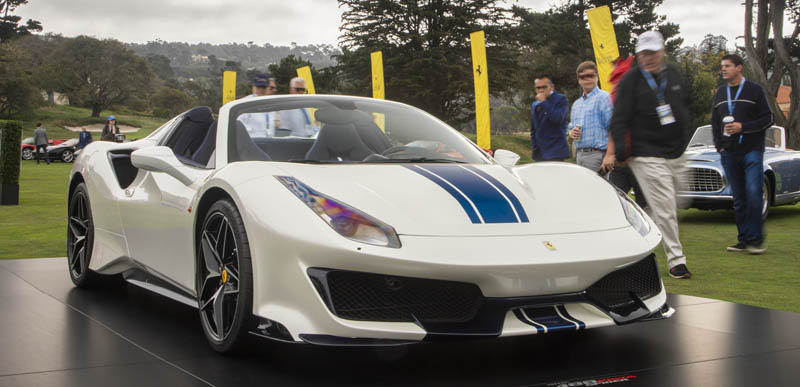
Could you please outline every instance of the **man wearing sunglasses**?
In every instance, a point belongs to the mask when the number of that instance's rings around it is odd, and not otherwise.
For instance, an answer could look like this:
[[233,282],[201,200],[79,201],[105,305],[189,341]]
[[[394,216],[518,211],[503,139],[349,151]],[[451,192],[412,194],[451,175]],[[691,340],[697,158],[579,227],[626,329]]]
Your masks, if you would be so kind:
[[[301,108],[297,109],[285,110],[280,112],[279,123],[281,129],[288,129],[290,132],[286,135],[301,137],[311,137],[320,130],[315,124],[311,112],[306,109]],[[304,79],[299,77],[295,77],[290,80],[289,85],[289,93],[294,95],[299,94],[307,94],[306,83]]]
[[614,158],[613,154],[607,155],[608,145],[608,134],[613,108],[609,93],[598,87],[598,71],[595,63],[591,61],[585,61],[578,65],[576,72],[579,84],[582,90],[582,96],[572,104],[570,123],[568,127],[572,128],[569,133],[576,151],[576,158],[577,164],[599,173],[606,172],[603,167],[605,158]]
[[569,148],[566,138],[566,129],[569,104],[565,96],[554,91],[554,86],[549,76],[543,75],[535,79],[536,96],[531,109],[531,127],[532,157],[535,161],[562,161],[570,156]]

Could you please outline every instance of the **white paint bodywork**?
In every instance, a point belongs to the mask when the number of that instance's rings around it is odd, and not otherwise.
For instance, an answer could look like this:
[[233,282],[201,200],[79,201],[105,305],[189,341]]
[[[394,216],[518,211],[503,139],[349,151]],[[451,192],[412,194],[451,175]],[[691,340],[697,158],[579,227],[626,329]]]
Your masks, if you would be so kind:
[[[87,147],[73,164],[72,178],[86,181],[94,220],[95,236],[90,269],[107,275],[135,268],[143,269],[194,296],[195,292],[195,231],[197,206],[204,193],[213,188],[227,192],[242,215],[251,249],[254,280],[253,314],[283,323],[296,341],[300,334],[419,340],[426,334],[417,324],[355,321],[338,318],[328,310],[305,272],[310,266],[424,278],[460,281],[477,284],[485,297],[510,297],[560,294],[583,290],[606,274],[644,258],[660,243],[661,234],[649,217],[650,232],[642,237],[627,221],[616,191],[604,180],[584,168],[564,163],[538,163],[514,167],[495,164],[473,165],[504,184],[519,200],[531,220],[527,223],[473,224],[453,197],[426,178],[398,164],[313,165],[282,162],[227,162],[228,114],[235,101],[221,108],[212,170],[185,165],[180,168],[193,179],[188,185],[165,173],[141,170],[128,188],[120,188],[106,153],[113,150],[134,150],[155,147],[169,131],[172,121],[145,139],[127,143],[94,142]],[[389,225],[397,230],[402,248],[372,246],[342,237],[274,177],[290,176]],[[568,311],[591,327],[613,325],[615,321],[590,304],[569,304]],[[522,323],[509,312],[502,336],[536,334],[536,328]],[[644,301],[649,311],[656,312],[666,303],[666,292]]]

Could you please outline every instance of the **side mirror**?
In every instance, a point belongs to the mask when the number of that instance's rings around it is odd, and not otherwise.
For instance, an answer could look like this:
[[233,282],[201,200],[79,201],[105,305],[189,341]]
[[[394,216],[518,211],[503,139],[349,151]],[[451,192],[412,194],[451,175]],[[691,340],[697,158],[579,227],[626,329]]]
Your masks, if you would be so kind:
[[133,166],[145,170],[156,172],[163,172],[175,178],[187,186],[193,183],[195,179],[191,174],[187,167],[180,162],[169,147],[163,146],[157,146],[153,147],[148,147],[131,152],[131,162]]
[[514,152],[508,150],[502,149],[497,149],[494,153],[494,158],[497,163],[501,165],[508,166],[513,166],[517,164],[520,160],[520,156]]

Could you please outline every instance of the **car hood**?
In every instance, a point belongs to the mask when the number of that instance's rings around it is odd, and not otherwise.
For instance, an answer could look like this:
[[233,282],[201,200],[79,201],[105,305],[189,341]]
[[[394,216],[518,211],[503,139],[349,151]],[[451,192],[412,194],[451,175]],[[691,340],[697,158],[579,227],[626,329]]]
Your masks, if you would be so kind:
[[279,170],[313,190],[357,209],[392,226],[399,234],[435,236],[466,236],[533,235],[587,232],[629,227],[616,192],[606,181],[584,168],[564,163],[543,163],[512,168],[495,165],[428,164],[401,164],[315,165],[282,163]]
[[718,162],[720,159],[720,155],[712,145],[708,147],[699,147],[695,149],[690,149],[684,153],[687,161],[708,162]]

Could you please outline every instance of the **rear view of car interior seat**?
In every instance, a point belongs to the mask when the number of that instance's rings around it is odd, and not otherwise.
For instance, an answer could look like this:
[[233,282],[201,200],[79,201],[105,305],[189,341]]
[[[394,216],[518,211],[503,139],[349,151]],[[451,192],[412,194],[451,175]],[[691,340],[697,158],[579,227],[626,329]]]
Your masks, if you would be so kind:
[[355,120],[354,112],[332,108],[317,110],[315,118],[323,124],[316,141],[306,155],[306,159],[324,161],[361,161],[368,156],[374,153],[364,142],[353,124]]
[[[179,159],[190,164],[195,164],[193,157],[194,155],[206,138],[208,132],[215,120],[212,112],[210,108],[205,106],[195,108],[185,113],[183,121],[179,125],[168,140],[166,146],[170,147]],[[204,166],[207,163],[200,163]]]

